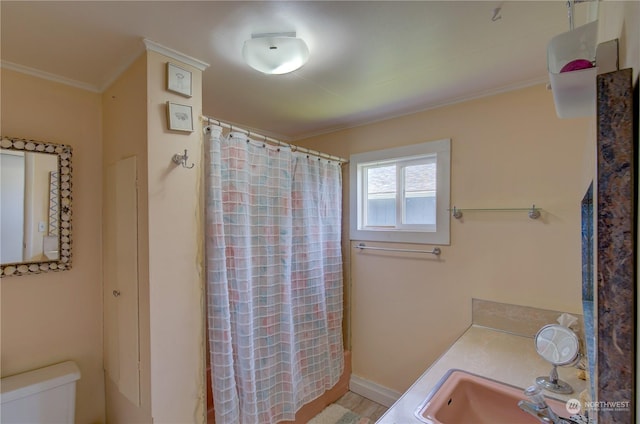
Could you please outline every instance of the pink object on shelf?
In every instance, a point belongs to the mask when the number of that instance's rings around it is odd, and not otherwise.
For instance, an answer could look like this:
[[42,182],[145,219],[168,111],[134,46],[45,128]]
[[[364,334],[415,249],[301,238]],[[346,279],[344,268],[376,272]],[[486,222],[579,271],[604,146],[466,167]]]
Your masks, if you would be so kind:
[[562,67],[560,71],[561,73],[574,71],[579,70],[586,69],[594,67],[593,63],[591,61],[584,59],[578,59],[571,61]]

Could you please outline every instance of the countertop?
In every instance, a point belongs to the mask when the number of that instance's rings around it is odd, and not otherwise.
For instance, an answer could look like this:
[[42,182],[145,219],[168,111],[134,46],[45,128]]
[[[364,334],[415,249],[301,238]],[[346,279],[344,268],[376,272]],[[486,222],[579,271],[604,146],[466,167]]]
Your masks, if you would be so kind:
[[[392,406],[376,423],[381,424],[418,424],[423,423],[413,414],[432,389],[450,368],[460,369],[519,387],[525,388],[535,383],[536,376],[549,375],[552,366],[536,353],[533,338],[526,337],[476,325],[472,325],[433,365],[426,370],[423,374]],[[545,395],[562,400],[574,398],[579,399],[579,395],[586,387],[586,381],[578,379],[578,370],[573,367],[558,367],[559,378],[573,386],[574,393],[567,395],[561,395],[545,391]]]

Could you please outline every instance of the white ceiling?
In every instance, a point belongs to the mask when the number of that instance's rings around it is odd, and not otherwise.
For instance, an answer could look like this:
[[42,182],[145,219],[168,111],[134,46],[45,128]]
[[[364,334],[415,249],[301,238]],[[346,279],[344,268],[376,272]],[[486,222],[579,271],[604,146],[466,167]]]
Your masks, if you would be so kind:
[[[293,1],[280,2],[202,1],[11,2],[2,0],[1,5],[1,58],[4,66],[42,73],[68,80],[95,91],[103,91],[142,51],[144,37],[211,65],[203,74],[203,109],[205,114],[285,140],[292,140],[430,108],[453,102],[547,81],[546,45],[553,36],[568,30],[566,1]],[[242,43],[254,33],[286,32],[295,30],[309,45],[311,56],[305,67],[290,74],[275,76],[262,75],[243,63],[241,53]],[[586,22],[586,6],[578,5],[576,25]],[[500,6],[500,19],[492,20],[493,10]]]

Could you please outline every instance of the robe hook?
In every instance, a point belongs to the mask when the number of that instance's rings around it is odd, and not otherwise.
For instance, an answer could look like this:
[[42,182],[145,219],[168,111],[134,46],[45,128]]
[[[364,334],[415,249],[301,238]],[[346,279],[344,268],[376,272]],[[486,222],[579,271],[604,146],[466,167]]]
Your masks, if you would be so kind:
[[180,165],[184,168],[189,169],[193,168],[195,165],[193,162],[189,167],[187,164],[188,157],[187,150],[186,148],[183,155],[178,153],[173,155],[172,160],[176,165]]

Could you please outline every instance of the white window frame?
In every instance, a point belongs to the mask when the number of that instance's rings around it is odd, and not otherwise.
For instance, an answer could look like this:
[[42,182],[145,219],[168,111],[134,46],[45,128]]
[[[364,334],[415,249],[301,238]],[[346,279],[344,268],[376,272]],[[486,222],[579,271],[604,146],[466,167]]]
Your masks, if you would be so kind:
[[[450,138],[418,144],[350,155],[350,239],[353,240],[450,245],[450,215],[449,211],[450,197],[450,191],[451,143]],[[400,220],[395,227],[365,227],[366,189],[366,179],[363,171],[374,164],[401,163],[397,170],[401,186],[403,181],[401,168],[431,157],[435,157],[436,167],[436,225],[412,225],[408,224],[402,225]],[[396,213],[403,210],[403,205],[396,204]],[[397,196],[397,202],[402,202],[403,196]]]

